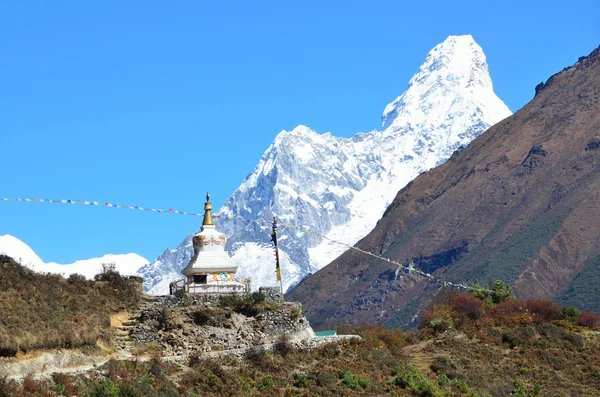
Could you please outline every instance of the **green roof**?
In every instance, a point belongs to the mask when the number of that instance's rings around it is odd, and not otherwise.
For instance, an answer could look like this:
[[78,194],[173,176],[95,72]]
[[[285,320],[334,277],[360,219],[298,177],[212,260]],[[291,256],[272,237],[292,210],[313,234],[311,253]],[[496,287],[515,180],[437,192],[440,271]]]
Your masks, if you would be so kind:
[[337,330],[327,330],[323,331],[317,331],[315,332],[315,336],[320,337],[334,336],[337,335]]

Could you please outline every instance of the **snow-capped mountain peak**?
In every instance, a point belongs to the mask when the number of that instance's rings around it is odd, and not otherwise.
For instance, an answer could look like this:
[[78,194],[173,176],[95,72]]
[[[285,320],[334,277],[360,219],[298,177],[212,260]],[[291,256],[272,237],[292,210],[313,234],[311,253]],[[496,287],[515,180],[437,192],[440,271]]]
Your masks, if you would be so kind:
[[[292,287],[310,273],[320,269],[344,251],[344,247],[323,239],[321,235],[353,245],[372,229],[398,191],[419,174],[446,161],[455,150],[468,143],[492,125],[512,113],[494,93],[485,56],[471,35],[450,37],[430,51],[424,62],[410,81],[408,89],[385,108],[383,115],[383,130],[359,133],[350,138],[337,137],[329,133],[319,134],[303,124],[290,131],[281,131],[263,154],[253,172],[249,174],[217,214],[251,219],[271,220],[274,215],[282,222],[310,228],[311,234],[282,226],[279,230],[279,243],[284,289]],[[250,278],[254,289],[264,285],[276,285],[273,248],[269,238],[270,224],[235,222],[218,218],[216,227],[228,236],[227,249],[239,267],[237,277]],[[190,235],[174,250],[167,250],[151,265],[146,266],[139,272],[145,279],[145,287],[156,294],[168,291],[168,282],[181,277],[180,272],[192,255]]]
[[102,271],[102,264],[107,263],[114,263],[117,271],[124,275],[135,275],[142,266],[149,264],[148,260],[135,253],[131,253],[118,255],[109,254],[101,257],[77,261],[70,264],[60,264],[52,262],[46,263],[25,243],[13,236],[9,235],[0,236],[0,253],[13,258],[22,265],[27,267],[37,272],[48,273],[46,272],[61,274],[67,276],[73,273],[81,274],[90,279],[95,275]]
[[510,111],[494,93],[485,54],[482,49],[474,40],[470,34],[462,36],[450,36],[443,42],[434,47],[428,54],[423,64],[409,82],[407,91],[386,106],[382,116],[382,126],[384,130],[390,127],[394,130],[398,130],[404,127],[414,127],[424,125],[433,128],[443,125],[448,119],[448,115],[463,115],[459,112],[466,99],[480,106],[484,106],[479,115],[498,121],[510,115]]

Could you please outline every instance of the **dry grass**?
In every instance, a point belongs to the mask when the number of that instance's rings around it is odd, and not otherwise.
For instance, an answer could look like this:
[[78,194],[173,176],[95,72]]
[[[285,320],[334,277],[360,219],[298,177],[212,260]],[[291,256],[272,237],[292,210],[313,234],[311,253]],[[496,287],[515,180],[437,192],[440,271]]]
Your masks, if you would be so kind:
[[[136,281],[117,275],[109,281],[91,281],[77,275],[73,275],[66,279],[58,275],[50,274],[39,274],[22,267],[9,257],[0,256],[0,271],[2,275],[0,279],[0,356],[14,356],[17,352],[35,349],[56,348],[66,348],[87,345],[95,345],[98,339],[110,340],[111,313],[118,313],[137,305],[140,299],[141,285]],[[121,316],[117,315],[113,318],[117,321]]]

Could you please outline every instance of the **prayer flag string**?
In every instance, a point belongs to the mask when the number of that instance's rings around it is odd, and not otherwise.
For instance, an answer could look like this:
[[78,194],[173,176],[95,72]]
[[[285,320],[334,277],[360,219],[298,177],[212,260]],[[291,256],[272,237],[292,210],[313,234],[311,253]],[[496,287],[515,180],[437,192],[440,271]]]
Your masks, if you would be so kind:
[[[182,211],[176,209],[170,208],[168,210],[128,205],[115,204],[106,202],[92,201],[85,201],[66,199],[60,199],[56,200],[52,199],[26,198],[0,198],[0,201],[29,202],[42,203],[50,203],[94,206],[146,211],[161,213],[178,214],[190,216],[202,216],[205,214]],[[333,243],[361,253],[396,265],[410,274],[413,273],[434,281],[436,277],[419,269],[414,267],[414,264],[404,264],[399,262],[345,243],[332,239],[322,234],[313,232],[308,228],[301,226],[296,226],[290,223],[280,223],[281,226],[308,234],[323,238]],[[251,220],[236,216],[214,214],[212,218],[249,223],[263,223],[267,222],[264,218]],[[477,288],[460,283],[454,283],[450,281],[443,281],[442,286],[473,291],[480,291],[490,293],[494,292],[484,288]]]

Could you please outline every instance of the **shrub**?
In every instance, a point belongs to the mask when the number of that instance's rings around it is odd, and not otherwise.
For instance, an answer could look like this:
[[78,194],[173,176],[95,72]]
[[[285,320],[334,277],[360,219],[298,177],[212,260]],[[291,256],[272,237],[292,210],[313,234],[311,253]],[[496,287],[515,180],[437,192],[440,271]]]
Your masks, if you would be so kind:
[[493,308],[492,316],[496,321],[498,323],[507,323],[511,322],[513,318],[518,316],[522,316],[525,312],[523,302],[514,300],[508,300],[500,303]]
[[105,379],[98,383],[93,383],[89,390],[87,394],[91,397],[118,397],[120,394],[120,389],[115,385],[111,379]]
[[437,385],[424,376],[419,373],[415,367],[409,367],[407,371],[401,373],[392,379],[391,383],[407,389],[415,393],[420,396],[425,396],[434,397],[441,396],[442,394]]
[[[383,344],[393,356],[397,357],[402,355],[402,349],[408,344],[406,340],[406,334],[400,329],[391,329],[380,326],[362,326],[351,333],[360,335],[362,339],[362,343],[367,347],[374,349],[379,349]],[[337,334],[340,334],[339,329]]]
[[593,313],[587,312],[583,312],[585,313],[582,313],[578,320],[578,324],[585,327],[592,329],[596,328],[596,327],[600,326],[600,317],[597,315]]
[[567,307],[563,308],[562,313],[563,311],[563,319],[568,322],[572,324],[576,324],[578,322],[580,315],[581,317],[581,312],[576,308],[572,306],[571,307]]
[[175,318],[173,313],[171,309],[164,307],[158,311],[156,320],[158,321],[158,327],[164,331],[170,331],[176,327]]
[[88,287],[94,284],[90,281],[92,280],[87,280],[85,276],[75,273],[71,273],[67,279],[67,282],[70,284],[82,287]]
[[267,375],[264,379],[262,383],[258,386],[258,390],[266,390],[274,387],[275,385],[275,383],[273,379],[270,375]]
[[428,326],[436,331],[445,331],[453,327],[454,325],[453,319],[451,318],[449,314],[445,314],[444,317],[431,319]]
[[176,291],[175,290],[174,296],[180,300],[183,300],[186,295],[186,293],[184,289],[180,289]]
[[245,359],[256,366],[264,368],[268,362],[268,356],[266,350],[261,346],[254,346],[249,349],[247,349],[244,355]]
[[304,374],[296,374],[294,377],[294,386],[300,388],[308,386],[308,377]]
[[300,319],[303,315],[303,311],[301,307],[298,307],[294,308],[291,314],[291,318],[294,320],[296,320]]
[[333,374],[325,372],[321,372],[323,373],[318,373],[316,377],[316,381],[317,385],[322,387],[329,388],[330,388],[337,383],[337,377]]
[[338,375],[341,380],[342,380],[341,385],[344,387],[352,389],[356,389],[358,387],[358,383],[356,377],[351,371],[345,370],[340,370]]
[[216,375],[211,371],[208,372],[206,383],[213,391],[218,391],[221,389],[222,383],[219,377]]
[[462,379],[452,379],[450,382],[450,384],[454,387],[456,387],[459,391],[463,393],[467,393],[469,390],[469,388],[466,382]]
[[3,372],[0,372],[0,397],[10,397],[14,395],[15,393],[14,394],[13,382],[8,378],[8,374]]
[[[66,374],[60,373],[53,373],[52,378],[57,388],[57,392],[58,394],[71,396],[76,395],[80,393],[79,387],[73,378]],[[62,392],[61,394],[58,389],[60,385]]]
[[423,321],[421,327],[427,327],[432,329],[435,331],[444,331],[454,326],[453,320],[450,315],[451,308],[448,304],[444,303],[437,303],[428,307],[423,316]]
[[109,282],[112,284],[122,283],[126,277],[121,276],[119,272],[116,269],[116,265],[113,263],[101,263],[102,269],[101,273],[95,275],[94,278],[95,281],[100,281]]
[[482,301],[468,294],[456,294],[451,297],[450,303],[454,311],[459,314],[463,315],[472,320],[476,320],[480,319],[483,313],[483,305]]
[[289,337],[287,334],[282,334],[277,340],[273,347],[275,351],[279,353],[284,358],[293,350],[293,346]]
[[222,327],[226,320],[225,311],[219,308],[199,308],[192,313],[192,317],[195,324],[201,326],[209,325],[216,327]]
[[261,292],[254,292],[250,295],[249,300],[254,303],[259,303],[264,302],[266,298],[264,294]]
[[525,303],[525,307],[531,314],[535,323],[540,324],[551,321],[560,319],[563,314],[562,310],[559,305],[551,301],[547,300],[534,300],[528,299]]
[[542,395],[542,392],[540,386],[536,384],[528,390],[522,380],[517,380],[514,384],[514,390],[510,394],[511,396],[522,397],[534,397]]
[[456,369],[456,365],[451,361],[447,358],[442,356],[438,356],[434,357],[431,365],[430,366],[431,370],[436,373],[440,374],[444,374],[448,372],[449,370],[453,370]]
[[502,342],[507,343],[508,343],[510,348],[514,348],[522,345],[523,342],[521,338],[511,331],[505,331],[502,335]]

